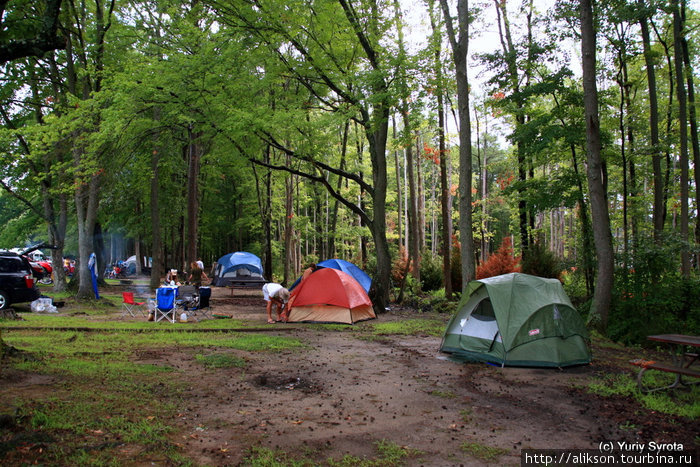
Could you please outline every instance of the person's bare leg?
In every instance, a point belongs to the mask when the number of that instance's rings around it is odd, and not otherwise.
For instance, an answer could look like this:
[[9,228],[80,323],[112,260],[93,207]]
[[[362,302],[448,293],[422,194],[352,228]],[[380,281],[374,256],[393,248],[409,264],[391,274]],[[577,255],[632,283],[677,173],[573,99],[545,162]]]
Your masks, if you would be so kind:
[[282,305],[280,302],[276,301],[276,307],[277,317],[277,321],[281,321],[281,311]]
[[272,318],[272,313],[271,315],[272,309],[272,304],[271,300],[268,300],[266,305],[266,309],[268,318],[268,324],[271,324],[275,322]]

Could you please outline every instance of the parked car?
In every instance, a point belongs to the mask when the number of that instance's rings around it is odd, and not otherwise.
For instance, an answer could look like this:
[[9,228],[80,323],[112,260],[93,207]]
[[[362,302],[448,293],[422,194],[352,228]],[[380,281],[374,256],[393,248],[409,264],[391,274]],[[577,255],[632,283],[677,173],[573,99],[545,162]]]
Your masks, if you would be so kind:
[[16,253],[5,251],[0,251],[0,309],[4,309],[15,303],[30,302],[39,298],[40,292],[36,286],[31,266],[26,258]]
[[44,243],[41,243],[18,252],[23,257],[27,258],[32,269],[34,276],[39,283],[47,285],[52,283],[53,279],[52,275],[53,271],[53,266],[51,260],[44,255],[38,248],[53,248],[52,246]]

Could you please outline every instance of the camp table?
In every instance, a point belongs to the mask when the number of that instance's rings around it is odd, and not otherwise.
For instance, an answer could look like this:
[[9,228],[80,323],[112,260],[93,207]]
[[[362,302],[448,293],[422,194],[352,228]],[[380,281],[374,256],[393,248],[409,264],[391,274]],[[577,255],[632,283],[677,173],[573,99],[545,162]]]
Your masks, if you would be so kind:
[[269,281],[262,279],[251,279],[247,280],[235,280],[230,283],[227,287],[229,288],[231,297],[234,297],[235,291],[238,290],[245,290],[253,288],[261,288]]
[[[685,383],[681,377],[686,376],[700,378],[700,370],[693,366],[698,360],[698,355],[697,351],[691,352],[686,351],[688,347],[692,347],[696,349],[700,346],[700,336],[696,336],[677,334],[663,334],[661,335],[650,335],[646,339],[667,344],[672,348],[672,364],[661,363],[653,361],[633,360],[632,363],[641,367],[637,378],[640,391],[648,393],[660,390],[673,388],[683,385],[687,386],[694,383]],[[643,386],[642,379],[644,372],[649,369],[653,369],[676,374],[674,382],[669,385],[656,388],[647,388]]]

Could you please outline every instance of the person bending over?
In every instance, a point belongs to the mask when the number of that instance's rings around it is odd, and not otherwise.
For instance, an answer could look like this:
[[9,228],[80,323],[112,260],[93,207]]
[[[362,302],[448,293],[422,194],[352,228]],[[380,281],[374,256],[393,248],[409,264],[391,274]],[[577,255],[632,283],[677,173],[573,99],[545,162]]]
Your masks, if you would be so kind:
[[290,296],[289,291],[281,285],[276,283],[268,283],[263,286],[263,297],[266,302],[266,308],[268,320],[268,324],[272,324],[276,322],[272,317],[272,305],[275,303],[278,322],[282,319],[282,314]]

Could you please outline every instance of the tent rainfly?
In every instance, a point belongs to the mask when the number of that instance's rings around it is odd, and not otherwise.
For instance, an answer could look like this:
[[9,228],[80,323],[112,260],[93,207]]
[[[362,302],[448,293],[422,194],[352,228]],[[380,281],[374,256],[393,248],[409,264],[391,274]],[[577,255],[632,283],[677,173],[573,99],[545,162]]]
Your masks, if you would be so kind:
[[317,268],[333,268],[344,272],[352,276],[363,288],[368,294],[373,280],[360,268],[351,262],[340,259],[328,259],[317,264]]
[[251,253],[245,252],[235,252],[222,256],[217,262],[211,284],[215,286],[222,286],[237,285],[244,286],[248,285],[253,286],[262,286],[265,282],[263,275],[263,268],[260,258]]
[[469,282],[468,291],[460,301],[457,311],[446,327],[440,350],[451,355],[454,359],[488,362],[502,366],[562,367],[590,363],[592,357],[588,346],[589,336],[583,320],[568,298],[559,281],[518,273],[512,273]]

